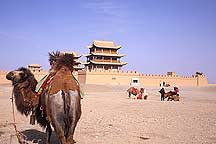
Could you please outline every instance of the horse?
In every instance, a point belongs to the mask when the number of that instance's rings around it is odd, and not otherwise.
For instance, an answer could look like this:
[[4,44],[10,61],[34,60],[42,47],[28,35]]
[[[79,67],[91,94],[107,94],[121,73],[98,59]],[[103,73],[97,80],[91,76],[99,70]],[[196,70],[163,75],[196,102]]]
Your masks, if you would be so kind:
[[49,144],[52,131],[51,125],[52,125],[61,144],[70,144],[75,142],[73,139],[74,132],[81,115],[81,104],[80,87],[78,83],[75,79],[72,74],[74,62],[73,55],[69,54],[62,54],[58,52],[49,53],[49,60],[52,67],[52,71],[50,74],[53,76],[45,83],[47,83],[39,97],[35,90],[37,82],[33,74],[27,69],[22,67],[14,71],[9,72],[6,76],[7,79],[12,81],[14,95],[15,97],[15,103],[18,111],[27,116],[31,113],[35,112],[35,117],[38,124],[44,128],[46,128],[47,142]]
[[161,101],[164,101],[167,97],[167,101],[173,101],[171,100],[175,101],[179,101],[180,100],[179,95],[176,91],[170,91],[166,93],[164,88],[160,88],[162,89],[158,92],[161,94]]
[[131,88],[127,89],[129,99],[130,97],[131,99],[131,94],[135,96],[140,93],[140,90],[134,87],[129,87]]

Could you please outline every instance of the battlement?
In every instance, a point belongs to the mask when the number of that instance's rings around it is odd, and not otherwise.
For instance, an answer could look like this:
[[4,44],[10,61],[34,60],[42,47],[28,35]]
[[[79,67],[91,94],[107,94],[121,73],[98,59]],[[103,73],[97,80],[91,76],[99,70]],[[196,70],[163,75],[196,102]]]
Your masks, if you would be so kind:
[[203,75],[182,76],[181,76],[174,74],[163,75],[155,74],[142,74],[136,71],[123,71],[117,70],[119,71],[105,70],[83,70],[78,72],[78,77],[81,83],[86,84],[110,84],[129,85],[133,79],[137,79],[141,85],[154,86],[158,86],[161,82],[165,82],[166,84],[173,85],[196,86],[199,85],[205,85],[209,84],[207,78]]
[[93,74],[108,75],[114,75],[116,74],[121,75],[141,75],[136,71],[124,71],[118,70],[112,71],[114,70],[99,70],[96,69],[92,70],[86,70],[78,71],[78,72],[80,75],[85,74]]
[[[170,78],[194,78],[198,77],[195,75],[187,76],[171,75],[167,75],[155,74],[143,74],[136,71],[124,71],[120,70],[116,71],[108,70],[98,70],[94,69],[96,70],[85,70],[79,71],[79,74],[94,74],[109,75],[115,74],[124,75],[137,75],[141,77],[148,77],[163,78],[165,77]],[[205,78],[207,76],[203,75],[199,75],[197,76],[201,78]]]

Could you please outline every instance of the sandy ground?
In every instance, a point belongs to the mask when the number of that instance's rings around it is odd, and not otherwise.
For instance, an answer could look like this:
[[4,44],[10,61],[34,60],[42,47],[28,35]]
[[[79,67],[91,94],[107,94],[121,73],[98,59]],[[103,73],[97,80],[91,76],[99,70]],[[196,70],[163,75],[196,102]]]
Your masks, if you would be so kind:
[[[180,102],[166,101],[161,102],[157,87],[146,87],[147,91],[149,94],[148,100],[140,100],[128,99],[126,91],[129,86],[114,86],[86,85],[82,87],[85,92],[85,96],[82,102],[82,115],[76,129],[74,138],[77,144],[129,144],[185,144],[211,144],[216,143],[216,87],[215,85],[207,87],[180,87]],[[15,136],[15,132],[12,124],[13,122],[11,103],[10,99],[12,87],[9,85],[0,85],[0,144],[16,144],[18,143]],[[16,124],[19,130],[25,135],[30,144],[31,142],[43,144],[45,141],[46,135],[44,130],[37,125],[33,126],[29,124],[29,117],[21,116],[20,113],[16,112]],[[54,132],[52,138],[52,143],[58,143]]]

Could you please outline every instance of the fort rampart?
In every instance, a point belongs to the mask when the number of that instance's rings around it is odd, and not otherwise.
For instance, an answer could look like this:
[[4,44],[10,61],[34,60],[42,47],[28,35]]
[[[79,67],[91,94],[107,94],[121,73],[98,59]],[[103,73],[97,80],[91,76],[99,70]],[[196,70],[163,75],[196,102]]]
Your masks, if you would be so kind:
[[129,85],[131,84],[133,79],[136,79],[140,85],[147,86],[159,86],[160,83],[165,82],[166,84],[170,84],[172,86],[176,85],[181,86],[203,86],[208,85],[208,81],[206,76],[202,75],[183,76],[173,75],[175,76],[167,75],[159,75],[145,74],[141,74],[135,71],[112,71],[106,70],[108,71],[102,70],[94,70],[90,71],[84,70],[83,71],[79,71],[78,76],[80,83],[85,84],[102,84],[121,85]]
[[[176,86],[174,85],[181,86],[204,86],[208,85],[208,81],[206,76],[204,75],[181,76],[175,75],[174,76],[170,75],[159,75],[145,74],[141,74],[135,71],[120,71],[100,70],[94,70],[90,71],[86,70],[83,70],[79,71],[74,73],[74,74],[81,84],[99,84],[120,85],[130,85],[132,84],[132,80],[134,79],[138,80],[138,84],[145,86],[160,86],[158,85],[162,82],[166,82],[164,83],[169,84],[172,86]],[[7,73],[7,71],[0,71],[0,84],[8,84],[11,82],[5,79],[5,77]],[[40,72],[35,72],[34,74],[37,80],[39,80],[45,75],[49,73],[46,71],[42,71]]]

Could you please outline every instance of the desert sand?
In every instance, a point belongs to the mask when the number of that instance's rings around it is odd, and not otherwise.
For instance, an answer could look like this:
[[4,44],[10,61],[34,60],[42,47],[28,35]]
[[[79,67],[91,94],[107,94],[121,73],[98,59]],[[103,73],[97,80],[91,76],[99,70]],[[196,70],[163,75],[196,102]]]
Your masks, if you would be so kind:
[[[74,138],[77,144],[129,144],[186,144],[211,144],[216,143],[216,85],[212,85],[207,87],[179,87],[180,93],[180,102],[168,101],[160,101],[159,87],[145,87],[149,95],[147,100],[128,99],[128,95],[126,91],[129,86],[93,85],[83,85],[82,88],[85,93],[84,99],[82,99],[82,115],[75,132]],[[0,144],[18,144],[13,126],[13,121],[11,101],[12,88],[9,84],[0,86]],[[29,117],[21,116],[20,112],[16,112],[16,124],[19,130],[26,138],[29,143],[45,143],[46,136],[45,131],[37,124],[33,126],[29,124]],[[52,135],[52,143],[59,143],[54,132]],[[166,88],[167,91],[172,88]]]

